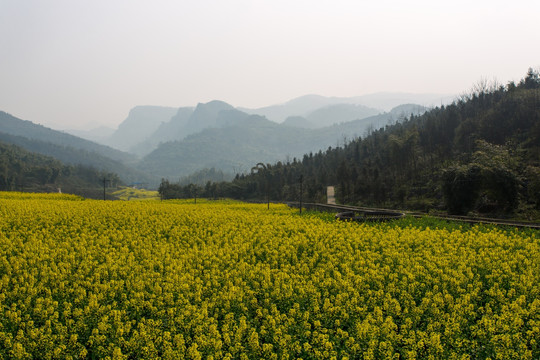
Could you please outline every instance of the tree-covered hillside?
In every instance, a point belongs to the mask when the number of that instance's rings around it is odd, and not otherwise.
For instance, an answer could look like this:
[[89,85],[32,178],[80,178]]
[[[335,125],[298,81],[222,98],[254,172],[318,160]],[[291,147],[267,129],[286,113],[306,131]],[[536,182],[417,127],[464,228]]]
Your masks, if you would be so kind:
[[61,132],[24,120],[19,119],[4,112],[0,112],[0,141],[18,146],[30,152],[36,153],[55,158],[65,164],[76,166],[92,167],[101,171],[117,173],[125,183],[142,182],[155,184],[159,181],[159,177],[155,177],[133,167],[135,163],[135,157],[121,151]]
[[0,142],[0,191],[16,191],[51,192],[60,191],[90,197],[103,197],[103,178],[107,179],[107,186],[115,185],[121,182],[115,173],[107,173],[99,171],[94,168],[80,165],[66,165],[54,158],[31,152],[15,145]]
[[27,120],[22,120],[0,110],[0,132],[11,135],[23,137],[29,139],[36,140],[62,146],[69,147],[95,153],[107,157],[111,159],[128,163],[136,160],[133,156],[124,152],[80,138],[64,132],[54,130],[32,122]]
[[54,158],[67,165],[91,167],[106,172],[113,172],[118,174],[123,181],[127,183],[138,182],[158,182],[152,176],[131,167],[123,163],[100,154],[68,146],[59,145],[49,142],[27,138],[22,136],[16,136],[7,134],[0,132],[0,141],[18,146],[32,152]]
[[[313,201],[325,201],[326,185],[336,185],[338,201],[342,203],[428,210],[435,208],[447,209],[450,213],[466,213],[470,211],[505,214],[540,206],[540,81],[538,72],[530,69],[526,76],[518,84],[511,82],[505,85],[478,83],[469,95],[463,96],[450,105],[436,108],[420,116],[411,116],[404,121],[373,131],[368,137],[351,139],[346,145],[309,154],[285,163],[266,164],[264,169],[260,167],[251,174],[238,175],[232,183],[209,184],[207,188],[213,187],[213,195],[245,198],[263,198],[268,190],[273,200],[297,200],[299,196],[299,178],[303,177],[304,198]],[[162,183],[162,191],[167,189]]]

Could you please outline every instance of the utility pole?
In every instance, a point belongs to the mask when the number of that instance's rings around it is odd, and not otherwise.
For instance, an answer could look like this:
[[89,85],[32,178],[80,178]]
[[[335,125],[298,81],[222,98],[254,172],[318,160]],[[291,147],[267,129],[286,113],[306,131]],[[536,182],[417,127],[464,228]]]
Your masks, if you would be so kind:
[[302,204],[303,188],[303,175],[300,175],[299,179],[300,185],[300,214],[302,214]]
[[104,178],[102,179],[103,183],[103,200],[106,200],[106,182],[109,181],[109,182],[112,180]]
[[269,181],[267,180],[266,188],[267,198],[267,208],[269,211],[269,204],[270,203],[269,199],[270,201],[269,196]]

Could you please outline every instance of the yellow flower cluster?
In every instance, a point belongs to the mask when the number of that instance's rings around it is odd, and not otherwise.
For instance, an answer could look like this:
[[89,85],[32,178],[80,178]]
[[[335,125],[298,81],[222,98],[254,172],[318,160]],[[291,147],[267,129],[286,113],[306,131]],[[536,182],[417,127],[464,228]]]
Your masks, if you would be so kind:
[[58,193],[38,193],[16,192],[6,192],[0,191],[0,200],[7,199],[14,199],[18,200],[29,199],[54,200],[67,200],[78,201],[85,199],[77,195]]
[[145,202],[77,201],[54,197],[10,196],[0,195],[0,358],[219,359],[532,359],[540,358],[540,239],[534,234],[477,229],[456,231],[326,221],[277,205],[271,206],[224,202],[149,201]]

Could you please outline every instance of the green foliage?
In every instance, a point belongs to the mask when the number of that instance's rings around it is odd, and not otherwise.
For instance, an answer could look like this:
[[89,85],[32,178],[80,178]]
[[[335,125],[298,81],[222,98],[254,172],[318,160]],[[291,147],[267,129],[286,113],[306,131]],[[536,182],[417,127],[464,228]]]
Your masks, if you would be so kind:
[[536,208],[540,210],[540,167],[529,166],[526,171],[527,171],[527,175],[528,183],[526,187],[527,189],[527,200],[535,204]]
[[52,157],[66,164],[75,166],[82,165],[88,167],[93,167],[101,171],[118,173],[125,182],[143,181],[157,183],[159,179],[138,170],[132,168],[136,160],[133,155],[65,133],[47,128],[29,121],[19,119],[0,110],[0,141],[22,147],[28,151]]
[[54,130],[28,121],[19,119],[7,113],[0,111],[0,127],[2,133],[34,140],[39,142],[53,144],[58,146],[71,148],[101,155],[117,161],[128,162],[135,160],[133,156],[115,149],[86,140],[63,132]]
[[11,135],[0,132],[0,141],[18,146],[28,151],[52,157],[65,164],[76,166],[81,165],[87,167],[92,167],[105,172],[116,172],[125,182],[144,181],[151,181],[152,177],[140,171],[134,169],[126,165],[119,160],[115,160],[101,154],[74,147],[57,144],[47,141],[43,141],[20,136]]
[[[497,211],[501,210],[506,213],[511,213],[518,205],[518,180],[516,176],[513,172],[504,169],[496,168],[490,168],[483,171],[484,194],[486,205],[490,207],[484,212]],[[482,211],[481,207],[479,210]]]
[[470,163],[451,167],[443,170],[442,189],[447,209],[450,214],[464,215],[474,209],[484,212],[499,212],[510,213],[518,206],[518,196],[519,182],[517,174],[517,162],[510,154],[506,147],[499,145],[494,145],[479,139],[476,143],[476,150],[472,155]]
[[473,209],[479,196],[479,194],[481,183],[481,170],[477,165],[473,164],[468,166],[452,167],[444,170],[442,178],[443,182],[442,189],[447,208],[449,213],[452,214],[464,215]]
[[17,146],[0,142],[0,190],[16,191],[55,192],[61,191],[93,198],[102,198],[102,180],[105,176],[112,183],[117,184],[121,181],[115,173],[104,173],[93,168],[80,165],[65,165],[56,159],[27,151]]
[[183,185],[196,184],[200,186],[204,186],[208,182],[215,182],[215,183],[232,180],[233,175],[227,174],[220,170],[215,168],[211,168],[209,169],[203,169],[196,172],[180,179],[179,183]]
[[516,159],[512,156],[506,147],[501,145],[494,145],[479,139],[476,143],[476,151],[472,154],[470,163],[444,169],[442,178],[443,182],[442,188],[445,201],[449,213],[464,215],[474,209],[483,212],[494,212],[511,213],[518,205],[518,198],[519,182],[517,172],[518,167]]
[[[452,231],[458,231],[465,232],[473,230],[482,233],[486,233],[494,231],[501,231],[508,235],[517,235],[525,237],[536,238],[540,239],[540,231],[532,228],[521,228],[504,225],[494,225],[482,223],[475,223],[460,221],[456,219],[452,220],[447,220],[432,216],[427,215],[419,217],[408,215],[400,219],[384,222],[377,222],[368,224],[371,226],[376,226],[385,229],[400,228],[404,229],[413,228],[424,230],[429,229],[436,229]],[[309,211],[303,211],[302,216],[297,212],[297,216],[301,216],[321,220],[331,223],[336,222],[335,213],[331,212]],[[360,222],[357,226],[361,226]]]

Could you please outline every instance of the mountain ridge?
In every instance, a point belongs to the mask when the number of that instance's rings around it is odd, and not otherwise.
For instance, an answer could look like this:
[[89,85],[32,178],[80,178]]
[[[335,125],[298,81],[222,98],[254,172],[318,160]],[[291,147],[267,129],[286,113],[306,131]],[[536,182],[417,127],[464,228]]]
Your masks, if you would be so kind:
[[[248,169],[258,162],[272,162],[294,157],[299,157],[306,153],[319,151],[337,145],[341,142],[363,135],[371,127],[383,127],[390,122],[399,121],[405,107],[400,107],[392,112],[381,114],[366,118],[316,129],[309,129],[276,123],[258,115],[249,115],[236,110],[225,110],[218,113],[217,117],[227,118],[227,115],[237,115],[222,126],[207,128],[199,132],[186,136],[184,139],[162,143],[153,151],[144,157],[139,164],[139,169],[146,169],[163,177],[176,178],[185,176],[204,168],[214,168],[229,173]],[[422,108],[410,104],[410,108]]]
[[428,107],[433,106],[438,106],[450,103],[455,99],[455,95],[444,94],[424,93],[418,94],[402,92],[380,92],[364,95],[348,97],[329,97],[313,94],[305,95],[289,100],[284,103],[257,108],[253,108],[237,107],[241,110],[250,114],[257,114],[266,116],[268,119],[280,123],[284,121],[289,116],[305,116],[319,108],[331,105],[344,104],[349,104],[360,105],[375,109],[382,113],[390,111],[397,106],[402,104],[413,103]]
[[177,112],[178,108],[159,106],[144,105],[146,106],[136,106],[130,110],[126,119],[120,124],[115,132],[104,141],[104,144],[111,146],[123,151],[128,151],[131,147],[140,142],[145,140],[150,134],[157,130],[162,122],[170,120]]

